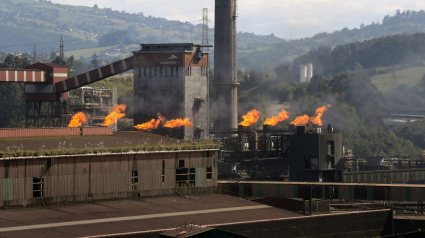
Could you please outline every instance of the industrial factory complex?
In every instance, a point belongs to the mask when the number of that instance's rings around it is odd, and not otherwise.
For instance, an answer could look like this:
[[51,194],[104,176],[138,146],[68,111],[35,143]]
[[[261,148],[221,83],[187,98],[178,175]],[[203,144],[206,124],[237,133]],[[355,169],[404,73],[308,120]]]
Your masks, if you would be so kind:
[[[288,129],[280,130],[274,126],[290,117],[284,109],[277,117],[268,118],[260,130],[252,126],[262,114],[254,110],[245,115],[241,124],[238,114],[236,38],[237,0],[215,0],[215,45],[187,43],[141,44],[141,48],[130,57],[76,76],[69,75],[66,67],[51,63],[37,63],[20,70],[0,70],[0,83],[20,82],[25,85],[26,129],[0,129],[0,237],[135,237],[139,238],[180,237],[247,237],[251,238],[314,237],[424,237],[425,223],[421,216],[425,210],[425,165],[423,160],[395,159],[391,161],[375,157],[362,160],[353,159],[351,150],[343,146],[342,134],[330,124],[324,124],[320,117],[333,105],[326,105],[317,109],[315,117],[304,115],[294,120]],[[117,87],[95,87],[90,84],[130,70],[134,73],[134,131],[117,131],[117,120],[125,116],[126,105],[117,105]],[[313,64],[301,65],[301,82],[309,82],[313,75]],[[214,79],[210,78],[210,49],[214,48]],[[409,218],[397,216],[399,213],[407,214]],[[402,233],[411,236],[395,236]]]

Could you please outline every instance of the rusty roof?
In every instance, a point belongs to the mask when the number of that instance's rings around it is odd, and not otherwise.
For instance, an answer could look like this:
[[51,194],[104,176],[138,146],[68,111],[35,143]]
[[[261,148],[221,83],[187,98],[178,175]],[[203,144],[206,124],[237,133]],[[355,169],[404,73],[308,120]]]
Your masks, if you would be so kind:
[[236,222],[245,222],[281,218],[303,217],[298,213],[280,209],[233,197],[217,194],[205,194],[182,197],[178,196],[102,202],[55,206],[40,208],[15,209],[3,210],[0,214],[0,236],[5,237],[81,237],[106,235],[157,230],[176,229],[176,225],[186,222],[198,221],[204,226]]

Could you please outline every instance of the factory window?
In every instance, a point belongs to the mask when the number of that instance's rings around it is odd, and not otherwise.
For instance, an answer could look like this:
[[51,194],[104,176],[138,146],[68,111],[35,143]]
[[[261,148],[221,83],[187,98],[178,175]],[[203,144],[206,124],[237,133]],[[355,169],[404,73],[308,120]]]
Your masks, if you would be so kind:
[[163,70],[161,66],[160,69],[160,77],[163,77]]
[[196,178],[195,173],[195,168],[190,168],[189,171],[189,180],[191,181],[195,181],[195,176]]
[[212,179],[212,167],[208,167],[207,170],[207,174],[206,172],[207,179]]
[[319,169],[319,161],[317,157],[305,157],[304,162],[304,169],[308,169],[315,170]]
[[157,67],[155,67],[154,69],[155,73],[154,71],[155,77],[157,77]]
[[146,71],[146,67],[144,67],[144,77],[146,77],[147,76]]
[[178,69],[180,68],[176,67],[176,77],[178,77]]
[[182,169],[176,169],[176,187],[194,187],[195,185],[195,169],[193,168],[188,169],[184,168]]
[[192,67],[187,67],[186,70],[186,76],[191,76],[192,74]]
[[41,178],[33,178],[33,197],[36,198],[42,198],[43,196],[43,179]]
[[174,77],[174,67],[171,67],[171,77]]
[[139,73],[139,77],[141,77],[142,76],[141,71],[142,68],[141,67],[138,68],[139,70],[138,69]]
[[164,67],[165,69],[165,73],[164,77],[168,77],[168,67]]
[[161,178],[162,182],[165,182],[165,162],[163,159],[162,164],[162,173]]
[[149,74],[151,78],[152,76],[152,67],[149,67]]
[[179,160],[179,168],[184,168],[185,166],[185,161],[183,160]]
[[138,189],[138,171],[132,171],[131,182],[131,187],[132,191],[137,191]]
[[329,156],[333,156],[335,155],[334,146],[334,141],[327,141],[327,155]]
[[54,159],[52,158],[47,158],[46,168],[47,167],[48,168],[52,167],[54,163]]

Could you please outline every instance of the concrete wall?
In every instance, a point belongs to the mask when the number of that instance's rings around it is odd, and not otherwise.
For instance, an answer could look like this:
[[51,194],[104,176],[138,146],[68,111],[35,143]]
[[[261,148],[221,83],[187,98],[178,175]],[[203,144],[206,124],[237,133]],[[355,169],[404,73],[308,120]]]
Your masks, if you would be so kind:
[[[7,160],[0,161],[0,207],[37,205],[42,203],[47,204],[53,204],[67,202],[79,202],[97,200],[151,196],[170,195],[177,191],[182,194],[213,192],[217,185],[217,156],[215,151],[195,151],[189,152],[158,153],[127,155],[89,156],[54,158],[52,167],[47,167],[48,158]],[[195,168],[197,182],[195,187],[176,189],[176,169],[179,160],[185,160],[185,168]],[[43,178],[43,198],[33,198],[33,178]],[[132,171],[138,171],[138,188],[133,192],[131,184]],[[208,167],[212,167],[212,178],[208,180],[206,171]],[[162,174],[164,168],[164,182],[162,182]],[[163,169],[163,160],[165,165]]]
[[[209,106],[208,89],[209,87],[207,73],[209,68],[192,67],[192,75],[185,76],[185,107],[185,118],[190,118],[195,126],[191,128],[185,128],[185,138],[189,138],[193,136],[195,132],[197,126],[201,127],[204,131],[202,133],[202,137],[205,137],[209,135]],[[202,103],[198,103],[196,98],[200,98],[206,101]]]

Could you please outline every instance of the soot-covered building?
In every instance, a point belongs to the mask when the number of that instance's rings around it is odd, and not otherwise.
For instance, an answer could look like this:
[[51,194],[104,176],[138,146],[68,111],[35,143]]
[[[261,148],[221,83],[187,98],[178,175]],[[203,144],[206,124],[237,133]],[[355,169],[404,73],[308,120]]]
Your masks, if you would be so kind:
[[208,114],[209,110],[208,93],[208,78],[209,52],[202,51],[201,45],[190,43],[184,43],[180,44],[141,44],[142,50],[134,52],[134,81],[135,125],[144,123],[152,119],[157,117],[157,113],[161,113],[167,120],[179,118],[189,118],[194,125],[192,128],[185,127],[181,127],[181,138],[188,139],[195,137],[206,137],[209,133],[209,119]]

